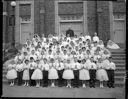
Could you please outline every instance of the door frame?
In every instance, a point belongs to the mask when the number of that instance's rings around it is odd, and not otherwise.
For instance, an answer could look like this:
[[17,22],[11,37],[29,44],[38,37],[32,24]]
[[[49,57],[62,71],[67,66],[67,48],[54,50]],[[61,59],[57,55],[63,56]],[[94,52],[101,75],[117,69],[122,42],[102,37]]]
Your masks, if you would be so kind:
[[55,34],[56,32],[59,36],[59,38],[61,34],[60,31],[60,18],[58,12],[58,6],[59,2],[82,2],[83,4],[83,21],[82,19],[83,23],[83,33],[89,34],[88,33],[88,26],[87,13],[87,1],[76,0],[74,1],[66,0],[68,1],[64,0],[55,0]]
[[31,31],[32,34],[30,35],[34,35],[34,0],[30,0],[32,1],[16,1],[17,5],[16,6],[16,13],[15,11],[16,19],[16,27],[15,32],[16,42],[22,44],[21,40],[22,42],[21,38],[22,40],[21,31],[21,27],[22,23],[25,23],[23,22],[22,22],[20,17],[19,14],[19,8],[20,4],[30,4],[31,6],[31,21],[30,21],[32,29],[31,27],[32,30]]
[[[115,39],[114,37],[115,37],[115,30],[114,30],[114,25],[115,23],[114,22],[119,21],[119,22],[122,22],[123,21],[124,22],[124,43],[117,43],[120,47],[125,47],[125,44],[126,44],[126,38],[125,37],[126,37],[126,26],[125,27],[126,23],[125,20],[122,19],[121,21],[119,18],[118,20],[113,20],[113,42]],[[116,43],[116,42],[115,43]]]

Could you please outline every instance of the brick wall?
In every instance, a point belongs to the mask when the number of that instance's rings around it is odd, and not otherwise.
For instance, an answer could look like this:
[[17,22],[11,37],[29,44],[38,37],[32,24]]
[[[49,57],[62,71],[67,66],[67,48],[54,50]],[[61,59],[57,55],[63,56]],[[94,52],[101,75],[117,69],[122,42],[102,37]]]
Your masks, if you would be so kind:
[[126,12],[126,6],[125,2],[113,2],[113,12]]
[[59,3],[59,4],[58,8],[59,6],[58,13],[61,14],[83,14],[83,3],[81,2],[68,3],[70,2],[66,3]]
[[96,12],[95,5],[95,1],[87,1],[87,20],[88,24],[87,22],[88,26],[88,31],[91,36],[95,35],[94,34],[95,31],[96,33]]
[[45,28],[44,33],[45,31],[45,36],[49,36],[47,35],[52,34],[55,32],[55,9],[54,0],[46,0],[44,1],[45,3],[45,19],[44,24],[45,22],[45,26],[44,30]]
[[40,15],[39,11],[40,7],[39,9],[39,1],[41,0],[34,0],[34,33],[36,34],[40,34],[40,23],[39,25],[40,20],[39,15],[40,17],[39,13]]
[[13,34],[12,35],[13,27],[9,25],[12,24],[10,22],[12,21],[10,20],[12,13],[13,15],[11,4],[10,6],[11,1],[6,1],[7,3],[7,14],[8,12],[7,19],[7,30],[5,36],[6,34],[6,43],[8,43],[12,42],[12,36]]
[[102,39],[105,44],[106,44],[107,41],[110,37],[110,19],[109,6],[109,2],[107,1],[99,1],[97,2],[98,16],[98,32],[100,39]]

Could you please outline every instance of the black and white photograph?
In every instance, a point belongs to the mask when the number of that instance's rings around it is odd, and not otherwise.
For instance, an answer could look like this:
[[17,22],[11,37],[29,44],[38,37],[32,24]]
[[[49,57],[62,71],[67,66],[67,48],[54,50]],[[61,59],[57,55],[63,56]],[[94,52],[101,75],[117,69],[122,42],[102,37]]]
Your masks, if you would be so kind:
[[3,37],[3,47],[2,52],[3,54],[2,59],[3,63],[2,70],[2,97],[21,97],[54,98],[102,98],[127,99],[126,90],[125,92],[126,86],[127,73],[126,66],[126,0],[2,0],[3,7],[2,14],[3,27],[2,31]]

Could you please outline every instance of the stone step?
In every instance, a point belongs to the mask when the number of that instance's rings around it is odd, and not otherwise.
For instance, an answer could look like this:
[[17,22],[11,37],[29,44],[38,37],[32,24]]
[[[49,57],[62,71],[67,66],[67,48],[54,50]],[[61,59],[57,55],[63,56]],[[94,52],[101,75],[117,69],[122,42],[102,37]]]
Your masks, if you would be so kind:
[[[119,82],[120,83],[115,82],[115,87],[124,87],[125,85],[125,83]],[[9,85],[9,84],[8,80],[3,80],[3,83]],[[99,82],[95,84],[95,87],[99,87]],[[104,87],[108,87],[106,83],[104,83]],[[89,83],[87,83],[86,86],[89,87]],[[15,83],[15,86],[17,86],[17,83]],[[81,86],[80,85],[80,87],[81,87]]]
[[126,58],[124,57],[113,57],[113,60],[126,60]]
[[126,65],[126,63],[120,63],[116,64],[116,67],[125,67]]
[[125,70],[126,69],[125,66],[120,67],[122,66],[116,66],[116,69],[124,69]]
[[121,76],[115,76],[115,82],[118,81],[124,81],[124,78]]
[[121,54],[115,53],[117,54],[110,54],[114,57],[118,57],[116,56],[120,57],[118,56],[122,57],[126,57],[126,54]]
[[126,73],[126,70],[122,71],[119,71],[115,70],[115,73]]
[[116,71],[125,71],[125,69],[124,68],[120,69],[117,68]]
[[124,60],[111,60],[116,64],[122,64],[127,62]]
[[120,76],[124,77],[125,75],[125,73],[115,73],[115,76]]

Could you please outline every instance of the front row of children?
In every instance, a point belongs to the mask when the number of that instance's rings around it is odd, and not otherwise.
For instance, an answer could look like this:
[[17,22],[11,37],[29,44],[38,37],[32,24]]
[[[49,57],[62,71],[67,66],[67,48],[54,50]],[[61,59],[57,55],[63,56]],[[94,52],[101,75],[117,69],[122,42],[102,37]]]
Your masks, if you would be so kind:
[[56,80],[58,82],[57,85],[58,86],[60,87],[65,86],[65,81],[66,83],[66,87],[70,87],[68,88],[75,87],[80,87],[80,82],[82,82],[82,87],[85,88],[86,88],[87,84],[87,81],[89,81],[89,87],[95,87],[95,83],[97,79],[100,83],[100,88],[104,87],[104,86],[103,82],[106,81],[109,88],[114,88],[114,77],[115,63],[114,63],[110,60],[112,59],[111,57],[108,59],[103,60],[100,58],[99,57],[98,62],[94,62],[93,59],[89,59],[85,60],[85,59],[81,60],[81,62],[78,62],[77,59],[74,59],[74,61],[69,60],[71,59],[63,60],[64,61],[57,59],[59,60],[54,60],[53,58],[49,61],[45,58],[41,60],[36,60],[35,62],[32,56],[30,59],[31,60],[25,60],[23,63],[20,59],[16,64],[13,60],[8,66],[8,71],[6,76],[9,81],[11,82],[9,86],[13,86],[16,81],[19,86],[21,85],[26,86],[34,86],[38,87],[43,86],[48,86],[48,82],[50,81],[50,85],[53,87],[55,87],[56,83],[55,85]]

